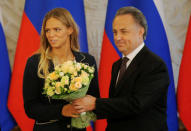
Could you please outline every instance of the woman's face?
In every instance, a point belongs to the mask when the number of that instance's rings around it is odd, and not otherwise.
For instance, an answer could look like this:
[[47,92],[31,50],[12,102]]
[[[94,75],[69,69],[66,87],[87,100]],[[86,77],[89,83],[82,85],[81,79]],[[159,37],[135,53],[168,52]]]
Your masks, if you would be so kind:
[[47,20],[45,28],[45,33],[49,43],[52,48],[61,48],[67,44],[70,44],[70,36],[73,31],[71,27],[67,28],[61,21],[55,18],[51,18]]

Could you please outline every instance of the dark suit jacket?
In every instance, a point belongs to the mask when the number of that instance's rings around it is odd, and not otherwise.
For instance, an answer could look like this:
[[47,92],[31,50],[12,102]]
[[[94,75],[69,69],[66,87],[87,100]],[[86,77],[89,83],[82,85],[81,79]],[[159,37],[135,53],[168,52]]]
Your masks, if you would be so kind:
[[167,131],[167,125],[166,120],[167,116],[166,114],[167,92],[169,84],[169,79],[168,72],[166,68],[165,63],[157,56],[151,52],[148,48],[144,46],[142,50],[137,54],[128,67],[125,73],[123,78],[120,80],[116,86],[116,81],[121,63],[121,59],[115,62],[112,67],[112,73],[109,94],[109,98],[100,98],[96,99],[96,113],[99,118],[107,118],[108,125],[107,127],[107,131]]
[[[34,130],[39,131],[65,131],[69,130],[70,131],[71,118],[62,116],[61,113],[63,106],[68,103],[69,102],[67,102],[63,100],[56,100],[50,99],[50,100],[44,95],[42,95],[42,90],[44,86],[44,79],[39,78],[37,75],[38,65],[40,56],[41,55],[37,54],[29,58],[26,65],[24,74],[23,85],[24,108],[28,117],[34,119],[35,123]],[[74,55],[77,62],[81,62],[95,67],[96,71],[95,69],[94,77],[91,82],[87,93],[96,97],[99,97],[99,91],[97,74],[97,70],[96,63],[94,57],[88,54],[79,52],[73,52]],[[44,122],[48,122],[51,120],[58,120],[58,122],[56,122],[48,124],[41,125],[37,125],[36,122],[40,123]],[[50,72],[54,71],[54,66],[51,60],[50,62],[50,69],[49,67]],[[71,130],[75,131],[75,128]]]

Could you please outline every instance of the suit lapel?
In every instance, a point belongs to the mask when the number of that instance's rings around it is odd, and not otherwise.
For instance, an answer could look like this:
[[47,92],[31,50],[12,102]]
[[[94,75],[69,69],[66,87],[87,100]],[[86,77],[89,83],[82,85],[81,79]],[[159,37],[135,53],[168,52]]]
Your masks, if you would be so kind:
[[111,98],[112,96],[115,92],[116,86],[116,82],[118,74],[122,60],[123,59],[120,59],[113,65],[112,74],[110,86],[110,89],[109,94]]
[[116,84],[117,81],[118,73],[119,72],[122,61],[122,60],[121,58],[117,64],[116,62],[116,65],[114,69],[115,73],[114,71],[114,84],[116,87],[117,82]]
[[135,61],[134,63],[133,60],[125,72],[123,78],[117,83],[116,88],[116,94],[121,88],[125,87],[123,86],[124,84],[127,80],[128,79],[129,79],[132,74],[136,71],[137,67],[137,62]]
[[135,73],[135,70],[136,72],[141,62],[143,62],[145,54],[146,54],[146,51],[147,49],[145,45],[142,50],[138,53],[128,67],[124,74],[124,77],[117,83],[115,93],[116,94],[122,89],[120,88],[124,88],[125,83],[127,85],[126,83],[128,79],[131,79],[130,76]]
[[74,51],[72,51],[75,57],[76,62],[79,62],[84,63],[85,59],[86,59],[85,55],[82,54],[82,53]]

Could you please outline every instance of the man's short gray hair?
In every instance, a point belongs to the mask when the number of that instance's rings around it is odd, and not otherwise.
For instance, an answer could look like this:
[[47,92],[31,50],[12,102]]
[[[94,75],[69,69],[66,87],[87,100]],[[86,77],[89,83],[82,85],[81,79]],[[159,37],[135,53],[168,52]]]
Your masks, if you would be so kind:
[[146,19],[142,12],[138,9],[134,7],[130,6],[125,6],[127,7],[123,7],[118,10],[115,16],[115,18],[120,15],[124,15],[128,14],[132,15],[136,23],[143,27],[144,29],[143,39],[145,40],[146,38],[148,27]]

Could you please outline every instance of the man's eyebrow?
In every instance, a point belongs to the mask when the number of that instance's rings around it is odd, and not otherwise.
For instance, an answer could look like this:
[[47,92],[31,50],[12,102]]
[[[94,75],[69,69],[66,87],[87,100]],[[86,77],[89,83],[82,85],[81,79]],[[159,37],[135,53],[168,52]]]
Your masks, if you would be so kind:
[[127,26],[126,28],[122,28],[119,30],[128,30]]

